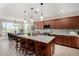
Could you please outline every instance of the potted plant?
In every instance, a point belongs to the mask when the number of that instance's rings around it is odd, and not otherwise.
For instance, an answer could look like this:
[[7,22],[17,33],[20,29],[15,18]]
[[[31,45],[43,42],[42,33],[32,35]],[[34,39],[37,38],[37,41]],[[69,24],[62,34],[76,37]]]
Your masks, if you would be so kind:
[[29,36],[32,34],[30,33],[26,34]]
[[77,31],[77,35],[79,35],[79,31]]

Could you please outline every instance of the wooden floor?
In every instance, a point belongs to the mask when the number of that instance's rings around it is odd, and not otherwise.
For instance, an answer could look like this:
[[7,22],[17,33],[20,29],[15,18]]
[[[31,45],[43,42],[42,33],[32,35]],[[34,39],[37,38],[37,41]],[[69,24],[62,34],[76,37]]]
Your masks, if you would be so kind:
[[[0,56],[24,56],[22,52],[18,53],[20,52],[16,51],[15,46],[15,42],[13,41],[9,41],[7,37],[0,37]],[[58,45],[55,45],[55,51],[54,56],[79,56],[79,50],[77,49],[67,47]]]

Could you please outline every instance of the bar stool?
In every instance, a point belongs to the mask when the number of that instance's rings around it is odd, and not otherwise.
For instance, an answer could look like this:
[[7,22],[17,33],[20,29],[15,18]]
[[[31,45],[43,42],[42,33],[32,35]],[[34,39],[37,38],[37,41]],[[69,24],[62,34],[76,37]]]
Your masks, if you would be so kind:
[[19,52],[22,51],[24,53],[26,41],[25,42],[25,38],[21,37],[20,40],[20,45]]
[[46,46],[41,43],[42,42],[35,41],[34,45],[35,51],[36,56],[43,56],[44,55],[43,52],[46,47]]
[[25,50],[25,56],[26,54],[30,55],[34,54],[34,41],[30,39],[27,39],[26,46],[25,44],[25,48],[26,52]]
[[14,37],[16,44],[16,46],[15,47],[17,51],[19,47],[20,49],[20,40],[18,36],[16,36]]
[[12,34],[8,33],[8,39],[11,40],[11,35]]

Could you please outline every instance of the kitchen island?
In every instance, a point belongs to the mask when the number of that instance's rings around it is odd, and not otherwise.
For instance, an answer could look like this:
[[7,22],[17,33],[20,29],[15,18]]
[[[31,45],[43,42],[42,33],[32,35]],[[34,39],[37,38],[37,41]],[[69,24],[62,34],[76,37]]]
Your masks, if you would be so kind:
[[[18,39],[23,38],[27,39],[27,38],[33,41],[35,42],[33,43],[39,42],[36,44],[34,44],[38,46],[39,44],[40,43],[45,46],[47,47],[44,48],[45,47],[41,47],[45,49],[41,50],[40,53],[41,51],[44,56],[52,56],[54,53],[55,47],[55,43],[54,42],[55,36],[50,36],[42,35],[32,36],[22,35],[18,35],[16,36],[20,38]],[[37,49],[41,49],[39,48],[37,47]],[[41,56],[40,54],[39,56]]]

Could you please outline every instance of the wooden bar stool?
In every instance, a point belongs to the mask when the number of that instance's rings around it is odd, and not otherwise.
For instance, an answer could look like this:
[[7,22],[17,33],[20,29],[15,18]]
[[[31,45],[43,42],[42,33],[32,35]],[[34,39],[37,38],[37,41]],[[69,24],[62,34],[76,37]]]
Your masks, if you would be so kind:
[[26,51],[25,52],[25,56],[26,54],[30,55],[34,54],[34,41],[30,39],[27,39],[27,42],[25,47]]
[[25,44],[26,44],[25,38],[21,37],[20,40],[20,44],[19,53],[20,51],[24,52],[25,48]]
[[40,42],[36,41],[34,43],[34,47],[36,56],[43,56],[44,55],[43,52],[46,47],[45,45]]
[[14,36],[16,37],[14,38],[16,43],[16,46],[15,47],[17,51],[19,47],[20,49],[20,40],[18,36]]

